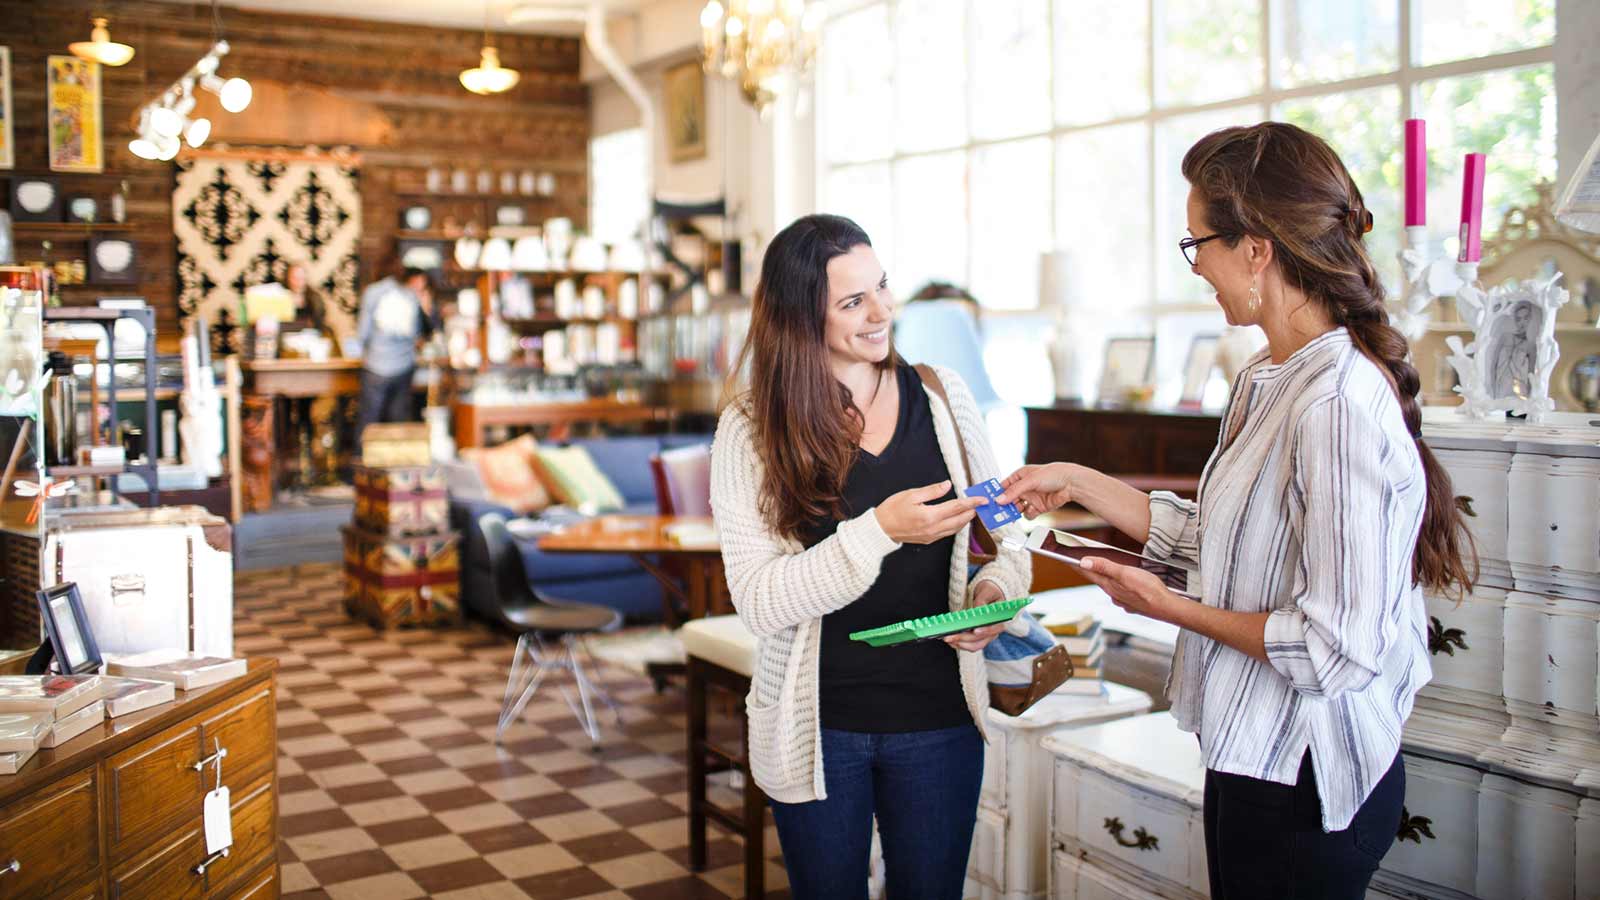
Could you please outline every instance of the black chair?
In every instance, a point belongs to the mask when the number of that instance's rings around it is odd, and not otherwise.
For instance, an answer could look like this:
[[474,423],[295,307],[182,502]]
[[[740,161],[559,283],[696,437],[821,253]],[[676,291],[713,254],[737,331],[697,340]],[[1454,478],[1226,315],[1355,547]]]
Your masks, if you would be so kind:
[[[589,634],[615,631],[623,624],[619,611],[593,604],[555,601],[544,598],[530,587],[517,549],[502,515],[493,512],[482,515],[477,522],[487,549],[496,596],[489,606],[496,624],[519,635],[496,732],[496,743],[500,742],[506,729],[518,718],[546,676],[553,671],[570,670],[577,687],[577,702],[564,684],[559,690],[593,744],[600,744],[600,733],[591,698],[597,698],[606,704],[619,722],[621,716],[611,696],[591,680],[582,658],[587,658],[589,670],[597,665],[584,639]],[[559,637],[559,648],[545,644],[547,637]]]

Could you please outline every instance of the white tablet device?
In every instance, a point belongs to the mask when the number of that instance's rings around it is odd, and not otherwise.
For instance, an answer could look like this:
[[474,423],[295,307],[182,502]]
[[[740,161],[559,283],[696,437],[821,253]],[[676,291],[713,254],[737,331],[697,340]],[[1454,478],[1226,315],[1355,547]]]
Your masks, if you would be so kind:
[[1137,567],[1156,575],[1173,592],[1190,599],[1200,599],[1188,590],[1188,570],[1067,532],[1046,528],[1038,528],[1029,533],[1025,546],[1029,551],[1077,566],[1086,558],[1099,558],[1122,565]]

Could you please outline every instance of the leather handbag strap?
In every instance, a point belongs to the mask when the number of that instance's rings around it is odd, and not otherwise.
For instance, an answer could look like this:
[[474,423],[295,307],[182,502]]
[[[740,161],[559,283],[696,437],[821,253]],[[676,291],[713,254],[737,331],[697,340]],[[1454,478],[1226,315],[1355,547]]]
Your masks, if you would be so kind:
[[1039,700],[1053,692],[1072,675],[1073,665],[1065,645],[1058,644],[1035,657],[1031,682],[1024,686],[1005,686],[989,685],[991,706],[1007,715],[1018,716]]
[[[916,364],[914,368],[924,383],[945,406],[950,416],[956,435],[963,473],[969,485],[973,483],[973,474],[966,447],[957,422],[954,410],[944,386],[932,366],[925,364]],[[969,559],[976,563],[986,563],[997,558],[998,550],[994,537],[981,524],[971,531],[980,553],[969,553]]]

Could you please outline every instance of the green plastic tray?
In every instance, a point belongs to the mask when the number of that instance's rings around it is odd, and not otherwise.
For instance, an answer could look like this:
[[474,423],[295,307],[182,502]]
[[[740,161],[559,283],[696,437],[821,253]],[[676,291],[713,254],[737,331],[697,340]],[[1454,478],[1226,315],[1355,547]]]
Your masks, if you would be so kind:
[[918,640],[932,639],[959,632],[1007,621],[1034,599],[1029,596],[923,618],[911,619],[873,629],[854,632],[849,635],[851,640],[867,642],[870,646],[880,647]]

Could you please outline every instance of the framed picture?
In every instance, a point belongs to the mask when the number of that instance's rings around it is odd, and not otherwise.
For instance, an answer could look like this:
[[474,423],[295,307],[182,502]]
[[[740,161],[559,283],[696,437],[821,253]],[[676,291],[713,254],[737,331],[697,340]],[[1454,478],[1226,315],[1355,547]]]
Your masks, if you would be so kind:
[[93,236],[89,242],[89,272],[90,280],[97,283],[133,283],[137,281],[137,246],[130,238],[101,236]]
[[1155,337],[1126,337],[1122,338],[1112,338],[1107,341],[1098,395],[1100,402],[1121,404],[1128,401],[1129,391],[1149,385],[1154,358]]
[[10,210],[14,220],[20,222],[61,222],[61,195],[57,179],[51,176],[15,176],[10,179]]
[[1206,384],[1216,366],[1216,358],[1219,336],[1214,334],[1207,335],[1195,335],[1192,340],[1184,368],[1184,381],[1179,400],[1180,405],[1197,407],[1201,405]]
[[706,131],[706,108],[704,74],[700,62],[691,60],[671,67],[664,72],[665,129],[670,161],[675,163],[705,158],[707,154]]
[[9,47],[0,46],[0,169],[11,169],[14,165],[13,109],[11,87],[11,68]]
[[1536,421],[1556,408],[1548,387],[1560,350],[1555,335],[1557,311],[1570,300],[1569,291],[1558,286],[1559,274],[1543,280],[1508,281],[1485,292],[1463,290],[1456,299],[1474,333],[1473,343],[1463,348],[1457,335],[1445,339],[1461,384],[1455,389],[1465,397],[1467,414],[1478,416],[1501,410]]
[[424,239],[399,239],[396,243],[396,249],[402,266],[430,271],[443,270],[450,251],[450,242],[444,240]]
[[85,612],[78,586],[75,582],[66,582],[36,592],[42,620],[60,670],[62,674],[97,673],[103,661]]
[[100,173],[104,166],[101,118],[100,64],[72,56],[50,55],[47,59],[47,122],[50,170],[56,171]]
[[63,207],[63,217],[65,222],[80,223],[94,223],[98,218],[98,203],[94,195],[84,194],[68,194],[65,199]]

